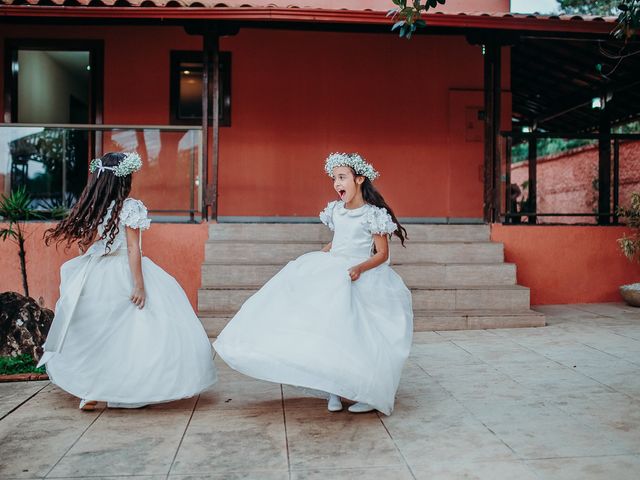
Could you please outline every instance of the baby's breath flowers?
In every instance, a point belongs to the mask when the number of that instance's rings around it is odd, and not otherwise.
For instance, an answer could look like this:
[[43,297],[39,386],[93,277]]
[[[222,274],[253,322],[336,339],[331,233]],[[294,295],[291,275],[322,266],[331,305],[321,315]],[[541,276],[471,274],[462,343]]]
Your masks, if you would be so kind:
[[112,171],[115,176],[121,177],[126,176],[138,171],[142,166],[142,158],[135,152],[124,152],[124,158],[118,165],[110,167],[108,166],[103,166],[101,158],[94,159],[90,162],[89,171],[93,174],[97,169],[99,175],[106,170]]
[[353,153],[349,154],[345,153],[332,153],[327,158],[325,162],[325,170],[328,175],[333,178],[333,168],[341,166],[347,166],[352,168],[357,175],[361,175],[366,177],[373,182],[379,175],[379,173],[357,153]]

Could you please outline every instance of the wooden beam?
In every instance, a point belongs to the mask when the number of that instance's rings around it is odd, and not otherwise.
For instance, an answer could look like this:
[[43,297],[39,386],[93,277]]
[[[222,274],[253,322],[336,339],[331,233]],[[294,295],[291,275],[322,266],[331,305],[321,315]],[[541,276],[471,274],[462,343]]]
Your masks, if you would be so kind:
[[213,84],[212,101],[212,151],[211,155],[212,159],[211,164],[211,195],[210,199],[211,211],[211,218],[217,221],[218,213],[218,189],[219,141],[220,119],[220,63],[219,40],[219,36],[217,33],[212,36],[212,63],[213,73],[212,80]]
[[210,33],[205,32],[203,35],[203,61],[201,101],[202,119],[202,131],[201,135],[202,141],[201,164],[202,165],[201,180],[204,190],[201,209],[202,219],[206,221],[210,218],[208,209],[210,189],[209,178],[209,164],[208,160],[209,142],[209,106],[210,102],[209,87],[210,80],[209,71],[211,63],[212,37]]
[[501,48],[499,44],[490,43],[485,45],[484,68],[484,102],[485,124],[484,147],[484,199],[483,212],[485,221],[491,223],[499,220],[500,191],[500,159],[498,146],[500,127],[500,107],[501,83],[500,66]]

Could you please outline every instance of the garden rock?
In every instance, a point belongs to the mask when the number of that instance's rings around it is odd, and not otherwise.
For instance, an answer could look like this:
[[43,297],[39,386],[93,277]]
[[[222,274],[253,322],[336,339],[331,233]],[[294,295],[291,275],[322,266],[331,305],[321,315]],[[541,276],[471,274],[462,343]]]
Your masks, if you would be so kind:
[[40,306],[35,300],[15,292],[5,292],[0,294],[0,356],[15,356],[23,354],[30,354],[36,361],[40,358],[42,351],[42,346],[45,340],[54,316],[53,311]]

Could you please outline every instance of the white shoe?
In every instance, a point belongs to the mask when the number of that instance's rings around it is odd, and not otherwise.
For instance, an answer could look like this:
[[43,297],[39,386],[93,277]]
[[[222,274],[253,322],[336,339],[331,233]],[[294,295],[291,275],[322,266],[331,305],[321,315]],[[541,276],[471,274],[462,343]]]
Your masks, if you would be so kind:
[[339,396],[332,394],[330,394],[327,408],[331,412],[338,412],[342,410],[343,408],[341,401]]
[[370,412],[376,410],[375,408],[367,404],[360,402],[359,402],[352,405],[348,408],[348,411],[354,413],[361,413]]
[[95,410],[97,405],[97,401],[82,399],[81,400],[79,405],[79,409],[85,411],[93,411]]
[[107,402],[107,407],[110,408],[136,409],[145,407],[149,404],[143,403],[129,403],[111,402]]

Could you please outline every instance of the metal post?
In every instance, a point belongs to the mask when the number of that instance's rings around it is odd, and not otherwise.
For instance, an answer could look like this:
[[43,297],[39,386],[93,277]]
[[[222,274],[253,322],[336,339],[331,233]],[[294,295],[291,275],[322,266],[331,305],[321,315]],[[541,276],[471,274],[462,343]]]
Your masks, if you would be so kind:
[[611,135],[610,114],[609,102],[606,98],[606,94],[603,95],[604,101],[604,107],[600,113],[599,140],[598,188],[598,215],[597,219],[599,224],[605,225],[611,223]]
[[537,146],[537,138],[533,135],[529,136],[528,162],[529,192],[527,200],[527,209],[529,214],[528,219],[528,223],[537,223]]
[[511,180],[512,143],[512,137],[509,136],[505,138],[506,142],[505,152],[506,156],[505,165],[505,183],[506,187],[505,192],[505,223],[516,223],[514,218],[520,218],[511,216],[515,212],[517,215],[517,202],[514,210],[512,203]]
[[613,224],[619,224],[618,208],[619,206],[619,185],[620,181],[619,176],[619,139],[615,137],[614,142],[613,167]]

